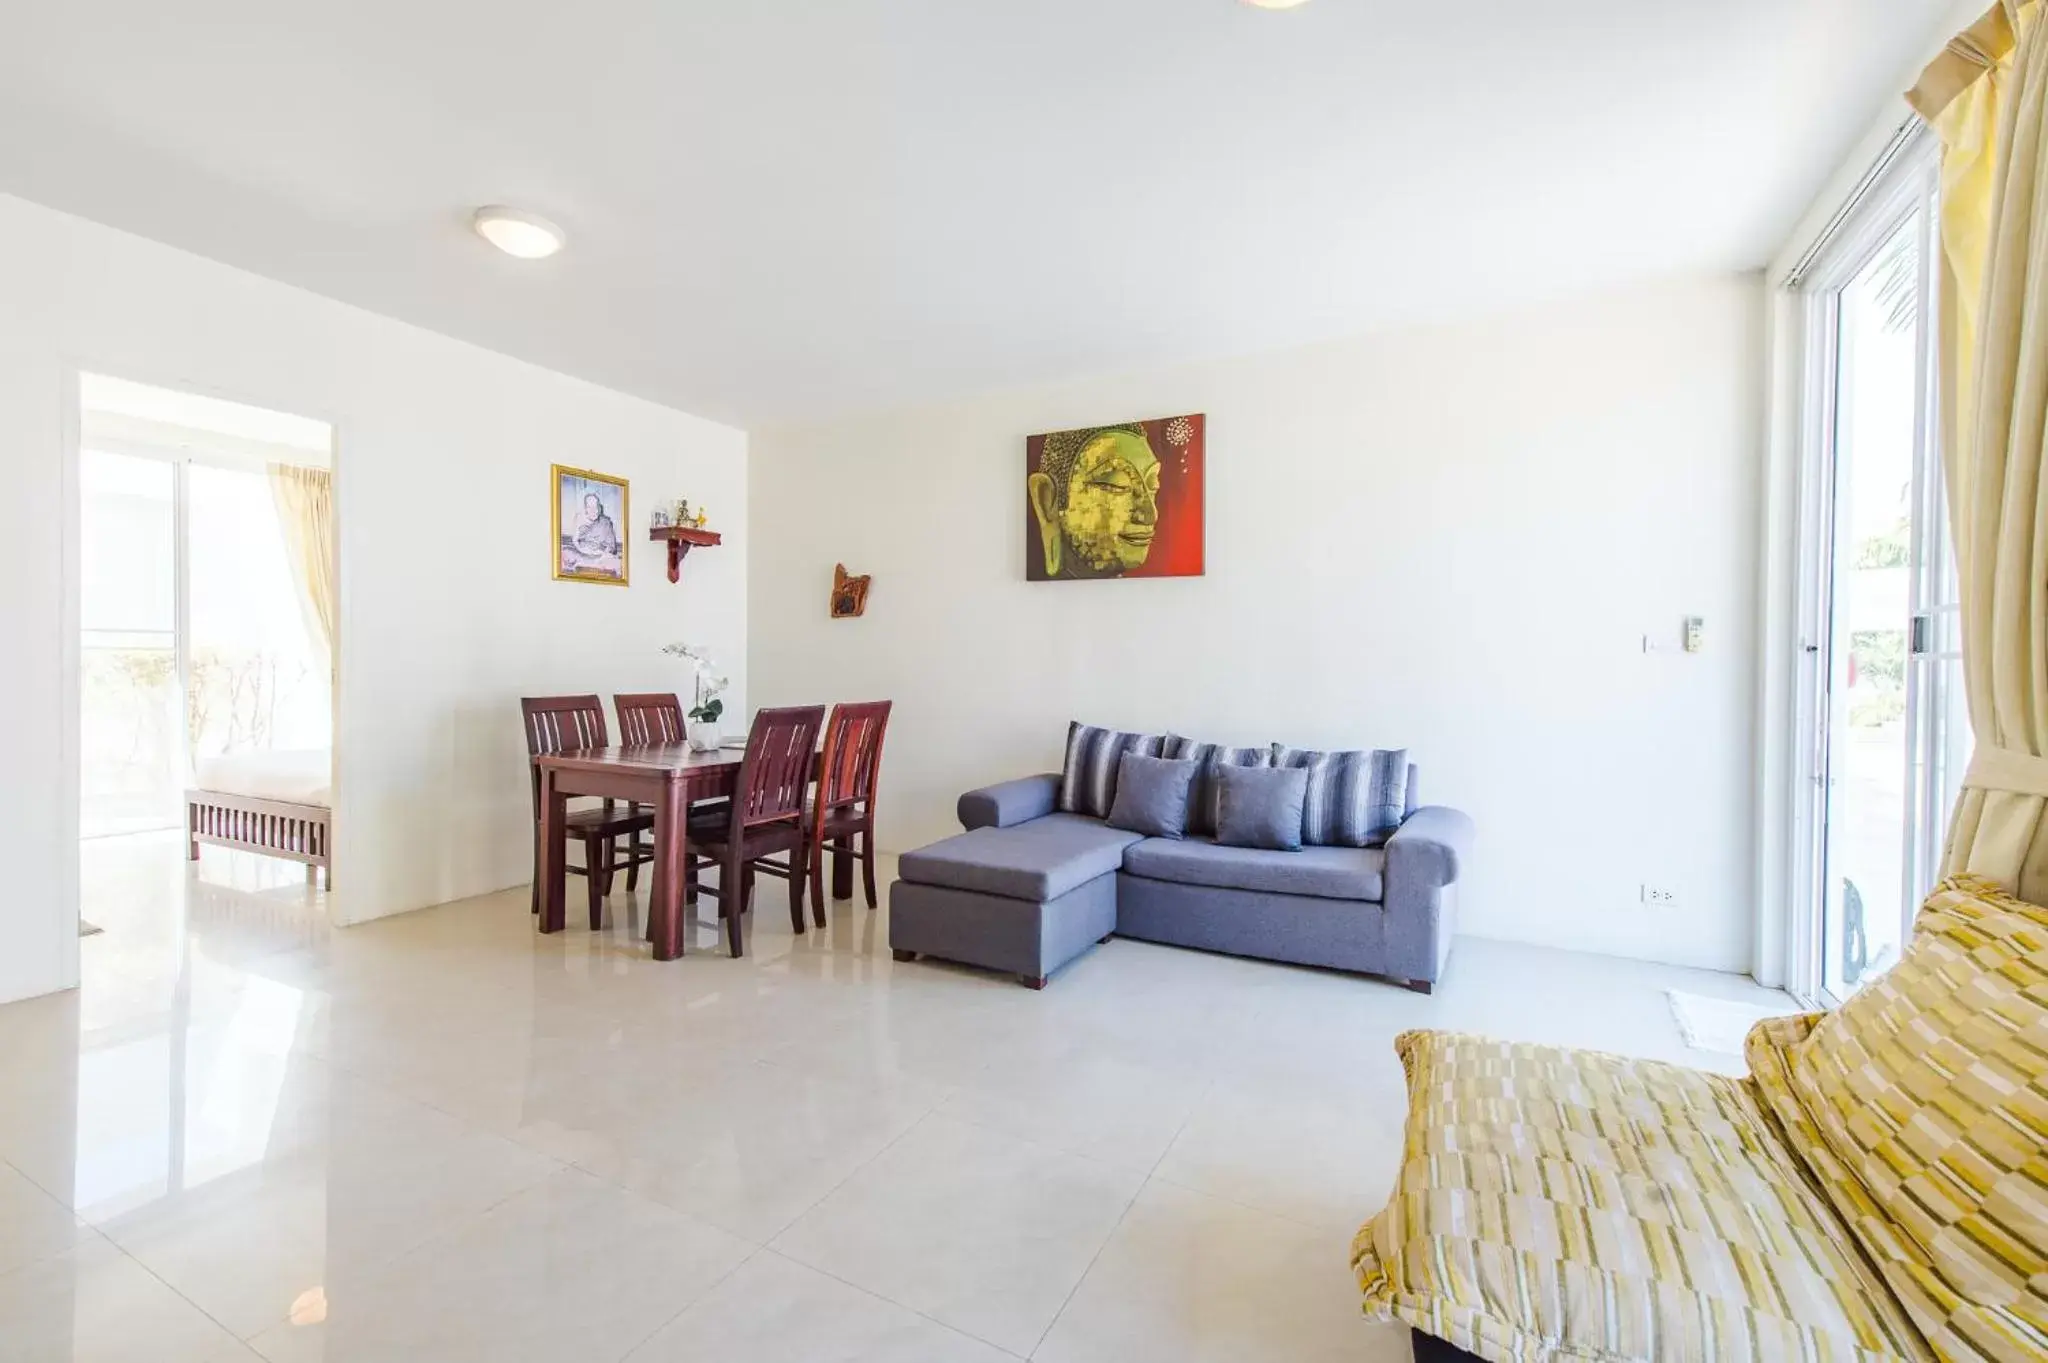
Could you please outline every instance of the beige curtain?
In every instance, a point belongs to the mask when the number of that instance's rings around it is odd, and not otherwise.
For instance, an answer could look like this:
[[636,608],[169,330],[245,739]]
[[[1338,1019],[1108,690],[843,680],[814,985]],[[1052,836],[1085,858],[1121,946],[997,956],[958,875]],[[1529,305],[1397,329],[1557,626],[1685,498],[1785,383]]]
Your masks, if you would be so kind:
[[2048,839],[2042,833],[2048,803],[2048,480],[2044,480],[2044,435],[2048,435],[2048,239],[2048,172],[2048,32],[2041,0],[2006,0],[1947,46],[1910,98],[1942,139],[1941,391],[1947,491],[1961,588],[1963,664],[1976,748],[1950,828],[1944,869],[1989,875],[2028,900],[2048,903]]
[[303,605],[332,666],[337,616],[332,509],[331,476],[327,470],[279,463],[268,464],[269,483]]

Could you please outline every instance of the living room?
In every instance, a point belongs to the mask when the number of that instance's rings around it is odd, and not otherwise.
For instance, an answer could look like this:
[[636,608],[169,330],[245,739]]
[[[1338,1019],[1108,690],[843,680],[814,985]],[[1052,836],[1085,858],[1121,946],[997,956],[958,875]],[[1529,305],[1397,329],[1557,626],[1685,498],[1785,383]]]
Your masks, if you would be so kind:
[[994,11],[929,4],[289,10],[104,1],[21,14],[0,68],[0,425],[27,512],[4,547],[15,794],[0,832],[16,886],[0,916],[0,1359],[1175,1359],[2047,1358],[2043,910],[2042,400],[2029,224],[2048,59],[2043,0],[1743,0],[1703,16],[1591,0],[1443,13],[1350,0],[1066,0]]

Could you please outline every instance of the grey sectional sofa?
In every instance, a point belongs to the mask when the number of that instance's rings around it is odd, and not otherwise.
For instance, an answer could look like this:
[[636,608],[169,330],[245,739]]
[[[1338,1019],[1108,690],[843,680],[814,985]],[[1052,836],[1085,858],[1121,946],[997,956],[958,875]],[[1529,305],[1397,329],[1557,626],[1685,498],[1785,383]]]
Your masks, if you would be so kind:
[[1042,774],[967,793],[958,800],[963,833],[901,857],[891,894],[890,940],[899,961],[925,955],[1013,973],[1038,988],[1053,971],[1113,935],[1261,958],[1389,976],[1425,994],[1442,976],[1453,936],[1457,885],[1474,836],[1471,819],[1451,807],[1413,807],[1414,771],[1410,767],[1410,808],[1383,848],[1307,847],[1291,852],[1224,846],[1205,838],[1147,838],[1082,815],[1055,812],[1060,777]]

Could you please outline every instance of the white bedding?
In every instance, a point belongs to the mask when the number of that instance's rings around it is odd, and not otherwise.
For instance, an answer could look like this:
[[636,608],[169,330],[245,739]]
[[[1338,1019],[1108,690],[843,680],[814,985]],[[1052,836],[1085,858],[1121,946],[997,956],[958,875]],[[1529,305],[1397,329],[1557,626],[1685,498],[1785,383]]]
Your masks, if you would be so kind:
[[197,764],[195,786],[200,789],[282,802],[328,807],[331,799],[331,751],[325,749],[289,751],[252,751],[201,759]]

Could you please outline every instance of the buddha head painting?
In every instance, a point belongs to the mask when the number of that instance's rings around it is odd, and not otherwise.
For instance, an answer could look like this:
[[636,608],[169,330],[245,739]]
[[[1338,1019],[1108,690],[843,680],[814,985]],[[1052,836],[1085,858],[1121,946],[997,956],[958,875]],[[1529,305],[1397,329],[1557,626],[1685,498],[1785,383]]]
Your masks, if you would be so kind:
[[1188,416],[1050,433],[1027,440],[1027,578],[1033,580],[1200,575],[1203,570],[1203,416]]

